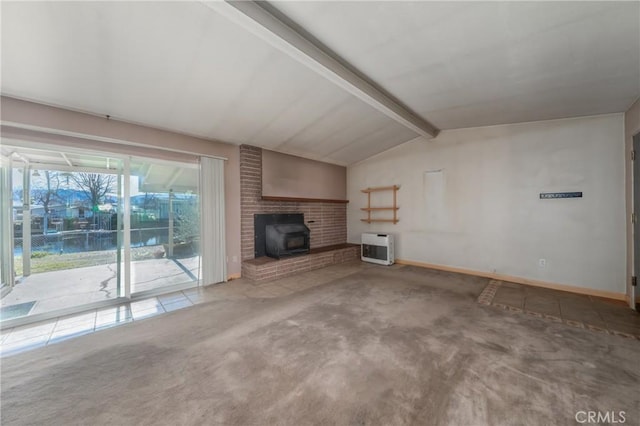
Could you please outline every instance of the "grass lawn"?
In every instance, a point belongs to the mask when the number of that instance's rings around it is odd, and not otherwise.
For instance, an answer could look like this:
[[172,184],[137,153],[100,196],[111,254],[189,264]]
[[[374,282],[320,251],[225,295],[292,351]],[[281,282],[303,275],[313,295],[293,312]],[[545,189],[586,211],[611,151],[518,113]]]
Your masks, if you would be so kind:
[[[32,253],[31,264],[31,273],[37,273],[70,269],[115,263],[116,261],[116,250],[103,250],[101,251],[91,251],[75,253],[65,253],[61,254],[44,252],[36,252]],[[152,259],[156,257],[155,252],[164,251],[161,245],[159,246],[151,246],[132,248],[131,251],[132,261]],[[17,255],[14,262],[16,276],[21,276],[23,272],[22,257]]]

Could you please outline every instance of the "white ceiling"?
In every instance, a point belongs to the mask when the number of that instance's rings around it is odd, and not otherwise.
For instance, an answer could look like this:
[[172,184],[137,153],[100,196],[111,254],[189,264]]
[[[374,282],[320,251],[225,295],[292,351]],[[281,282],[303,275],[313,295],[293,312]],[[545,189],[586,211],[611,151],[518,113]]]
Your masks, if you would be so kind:
[[[2,94],[99,114],[113,118],[237,144],[245,143],[337,164],[351,164],[414,138],[416,134],[252,33],[199,2],[2,2]],[[625,111],[640,94],[640,2],[497,3],[491,2],[277,2],[274,6],[424,119],[442,129],[487,125]]]
[[440,129],[460,128],[599,114],[624,111],[640,96],[640,2],[606,2],[278,2],[273,4],[283,13],[357,68]]

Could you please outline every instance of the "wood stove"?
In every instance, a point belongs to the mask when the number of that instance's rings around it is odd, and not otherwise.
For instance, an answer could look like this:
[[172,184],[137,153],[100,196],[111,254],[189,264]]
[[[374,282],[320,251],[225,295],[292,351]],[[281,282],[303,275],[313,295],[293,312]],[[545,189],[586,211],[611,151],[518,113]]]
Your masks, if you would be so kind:
[[304,223],[304,215],[300,213],[293,214],[254,214],[255,249],[254,253],[256,258],[263,256],[268,256],[278,259],[282,257],[308,253],[310,245],[310,232],[308,227]]

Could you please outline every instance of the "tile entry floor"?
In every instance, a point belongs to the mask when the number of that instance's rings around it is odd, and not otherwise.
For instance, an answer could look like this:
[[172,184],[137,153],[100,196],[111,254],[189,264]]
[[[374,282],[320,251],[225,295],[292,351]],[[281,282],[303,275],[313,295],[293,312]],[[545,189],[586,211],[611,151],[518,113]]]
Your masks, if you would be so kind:
[[622,337],[640,340],[640,313],[629,308],[626,302],[579,294],[492,280],[478,300],[481,303],[516,313],[522,313],[550,321],[562,322],[570,326],[587,329],[592,331],[617,335]]
[[169,312],[196,304],[205,300],[202,289],[196,288],[131,302],[111,307],[92,310],[5,330],[0,335],[0,356],[6,356],[91,333],[101,330]]

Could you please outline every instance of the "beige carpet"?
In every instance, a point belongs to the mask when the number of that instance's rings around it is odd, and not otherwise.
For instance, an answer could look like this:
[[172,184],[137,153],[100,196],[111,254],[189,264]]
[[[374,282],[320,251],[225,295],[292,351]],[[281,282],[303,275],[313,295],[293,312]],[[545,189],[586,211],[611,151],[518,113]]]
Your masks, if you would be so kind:
[[230,297],[2,359],[2,425],[400,425],[404,424],[427,425],[574,424],[577,411],[625,412],[627,424],[639,424],[640,342],[591,332],[525,316],[515,316],[475,302],[488,280],[409,267],[399,268],[369,267],[342,278],[286,296],[268,299]]

